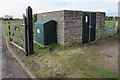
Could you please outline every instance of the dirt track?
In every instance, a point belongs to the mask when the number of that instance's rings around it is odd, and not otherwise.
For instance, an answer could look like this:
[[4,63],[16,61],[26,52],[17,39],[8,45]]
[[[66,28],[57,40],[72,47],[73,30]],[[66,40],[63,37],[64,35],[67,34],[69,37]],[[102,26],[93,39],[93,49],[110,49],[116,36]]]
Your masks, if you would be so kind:
[[116,71],[118,71],[118,53],[119,55],[118,49],[118,45],[120,45],[118,42],[118,37],[116,36],[112,38],[107,38],[99,41],[94,44],[97,45],[93,48],[90,48],[90,51],[96,52],[107,56],[104,58],[105,63],[104,61],[103,63],[103,66],[109,67],[115,70]]

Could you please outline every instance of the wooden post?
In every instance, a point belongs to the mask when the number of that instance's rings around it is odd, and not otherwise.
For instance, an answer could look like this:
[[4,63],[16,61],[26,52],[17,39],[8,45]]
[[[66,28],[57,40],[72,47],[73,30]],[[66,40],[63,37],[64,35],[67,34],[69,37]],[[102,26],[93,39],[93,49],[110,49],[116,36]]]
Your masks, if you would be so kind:
[[9,26],[10,22],[8,22],[8,26],[9,38],[10,42],[13,40],[10,38],[11,34],[10,30],[9,32],[10,28],[10,24]]
[[[120,33],[120,0],[118,3],[118,33]],[[120,34],[119,35],[120,37]]]
[[120,33],[120,15],[118,18],[118,33]]
[[25,25],[24,32],[24,43],[25,55],[28,56],[28,46],[27,33],[27,26],[26,17],[23,13],[23,21]]
[[34,53],[34,49],[33,45],[34,47],[33,38],[33,27],[32,14],[32,9],[29,5],[27,9],[26,8],[26,12],[27,26],[27,30],[28,44],[28,53],[33,54]]

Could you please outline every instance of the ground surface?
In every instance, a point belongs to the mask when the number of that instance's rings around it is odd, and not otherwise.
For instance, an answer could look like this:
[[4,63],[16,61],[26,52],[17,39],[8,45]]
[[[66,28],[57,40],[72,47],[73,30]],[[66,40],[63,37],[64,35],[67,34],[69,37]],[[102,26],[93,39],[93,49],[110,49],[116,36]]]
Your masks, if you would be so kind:
[[[19,64],[18,64],[9,51],[6,45],[6,41],[3,33],[2,38],[2,78],[28,78],[28,76],[23,70]],[[0,27],[2,27],[1,25]]]
[[120,43],[118,43],[118,38],[119,37],[115,36],[112,38],[107,38],[99,41],[95,43],[96,46],[94,48],[90,49],[91,51],[100,53],[101,54],[106,55],[106,59],[105,57],[104,59],[106,63],[104,64],[103,65],[103,66],[107,64],[107,67],[110,67],[116,71],[118,71],[118,45],[120,45]]
[[[30,56],[26,58],[21,57],[21,59],[26,65],[26,67],[30,69],[37,77],[42,78],[40,77],[46,78],[53,77],[74,78],[117,78],[118,70],[118,41],[117,36],[113,36],[115,37],[107,38],[106,38],[102,40],[97,41],[93,43],[87,44],[83,46],[84,45],[78,45],[71,47],[61,47],[55,48],[53,52],[48,52],[44,54],[40,53],[42,52],[36,53],[35,54],[35,55]],[[46,50],[45,48],[44,50]]]

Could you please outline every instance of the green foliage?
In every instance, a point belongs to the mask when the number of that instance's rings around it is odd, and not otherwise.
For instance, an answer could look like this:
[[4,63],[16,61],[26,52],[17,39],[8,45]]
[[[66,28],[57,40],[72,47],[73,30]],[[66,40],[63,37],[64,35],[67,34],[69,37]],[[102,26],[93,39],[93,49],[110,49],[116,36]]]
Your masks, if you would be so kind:
[[113,20],[118,20],[120,17],[116,16],[115,17],[111,16],[106,16],[106,21]]
[[37,20],[37,14],[34,14],[33,17],[33,22],[36,22]]
[[39,45],[35,43],[34,44],[35,55],[40,54],[38,53],[43,54],[47,53],[47,49],[42,47],[42,46]]
[[114,29],[116,26],[116,22],[119,22],[115,20],[111,20],[113,21],[105,21],[105,28],[103,29]]
[[52,48],[57,49],[61,47],[63,47],[58,44],[54,43],[50,45],[49,44],[49,48]]
[[105,26],[111,25],[115,25],[117,21],[118,20],[112,20],[110,21],[105,21]]

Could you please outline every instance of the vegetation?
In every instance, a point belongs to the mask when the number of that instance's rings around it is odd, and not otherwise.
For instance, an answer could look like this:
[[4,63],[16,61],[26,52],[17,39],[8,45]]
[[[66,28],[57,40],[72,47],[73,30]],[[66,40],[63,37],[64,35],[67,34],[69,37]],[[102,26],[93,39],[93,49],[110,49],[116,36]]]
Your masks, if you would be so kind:
[[[105,24],[106,28],[105,26],[105,29],[115,28],[116,24],[116,22],[119,22],[116,20],[109,20],[111,21],[106,21]],[[113,27],[110,27],[111,26]]]
[[[102,62],[103,64],[103,57],[99,54],[91,52],[86,52],[84,53],[78,52],[72,49],[73,50],[69,50],[68,48],[68,52],[65,50],[57,51],[50,53],[48,53],[44,55],[38,56],[39,55],[35,56],[34,55],[23,59],[23,63],[24,61],[27,65],[26,66],[39,78],[48,78],[50,77],[57,78],[61,77],[66,78],[117,78],[117,73],[113,70],[109,68],[105,68],[104,66],[96,64],[98,63],[96,62]],[[105,56],[104,54],[103,56]],[[32,57],[32,61],[31,59]]]
[[[86,51],[86,46],[81,46],[79,45],[75,46],[63,47],[57,44],[53,44],[47,47],[52,48],[53,48],[53,51],[51,52],[48,51],[48,48],[44,48],[39,45],[35,43],[34,42],[34,46],[35,54],[27,57],[23,56],[19,58],[25,63],[25,64],[27,68],[39,78],[73,78],[117,78],[117,73],[114,69],[106,67],[106,62],[103,60],[107,57],[109,57],[108,55],[100,54],[98,51],[98,53],[90,51]],[[9,21],[4,21],[3,24],[6,36],[8,37],[8,29],[7,22]],[[114,24],[117,21],[110,21],[112,22],[106,21],[106,25]],[[11,21],[9,22],[16,23],[22,23],[22,21]],[[18,56],[20,55],[24,55],[22,54],[18,54]],[[16,37],[20,38],[17,36],[16,36]],[[102,64],[99,64],[100,63]]]
[[116,16],[117,17],[110,16],[106,16],[106,21],[112,20],[116,20],[120,19],[120,17]]
[[33,17],[33,22],[36,22],[37,20],[37,14],[34,14]]
[[[6,20],[8,21],[3,21],[2,23],[4,27],[5,33],[7,37],[9,36],[8,29],[8,22],[13,23],[19,24],[23,24],[21,20]],[[17,43],[14,39],[13,42],[14,42],[20,46],[23,47],[23,45],[18,42]],[[16,34],[14,36],[20,39],[22,37]],[[14,26],[11,26],[11,29],[14,29]],[[23,31],[22,27],[20,30]]]
[[4,20],[12,20],[13,18],[13,16],[11,15],[5,15],[4,18]]

